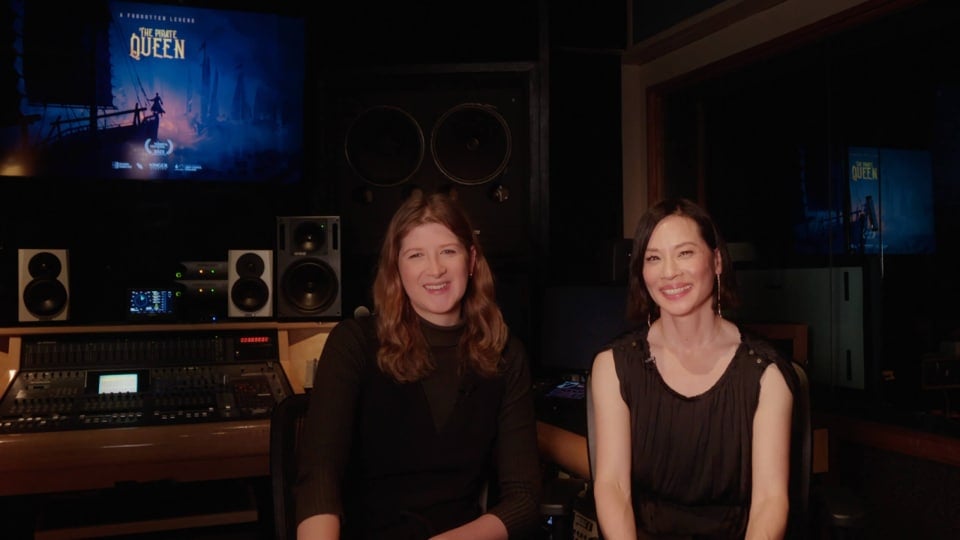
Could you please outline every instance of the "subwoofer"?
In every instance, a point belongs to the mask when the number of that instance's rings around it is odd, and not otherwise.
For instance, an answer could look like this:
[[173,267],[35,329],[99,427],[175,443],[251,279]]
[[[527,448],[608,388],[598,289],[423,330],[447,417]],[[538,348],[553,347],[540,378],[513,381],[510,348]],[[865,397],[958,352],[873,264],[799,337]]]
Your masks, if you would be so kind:
[[339,216],[283,216],[277,218],[277,317],[285,319],[333,319],[341,317],[341,236]]
[[533,159],[538,122],[533,89],[535,73],[531,64],[434,66],[355,73],[340,78],[327,90],[334,111],[331,140],[335,148],[337,182],[346,255],[371,256],[378,252],[390,217],[411,191],[445,191],[455,195],[470,215],[486,253],[493,259],[531,255],[531,225],[537,213],[532,195],[539,164]]
[[69,274],[68,253],[67,249],[18,249],[19,302],[18,317],[19,322],[66,321],[69,317]]
[[269,250],[228,250],[228,288],[227,292],[228,304],[228,317],[235,318],[254,318],[273,317],[273,252]]

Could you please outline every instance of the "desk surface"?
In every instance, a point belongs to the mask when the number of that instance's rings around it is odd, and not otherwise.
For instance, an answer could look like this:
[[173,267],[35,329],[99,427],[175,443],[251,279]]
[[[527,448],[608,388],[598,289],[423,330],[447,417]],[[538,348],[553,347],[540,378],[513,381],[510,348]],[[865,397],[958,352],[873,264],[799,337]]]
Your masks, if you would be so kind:
[[[0,434],[0,495],[32,494],[107,488],[119,483],[163,481],[198,481],[267,476],[269,472],[269,418],[162,426],[122,427],[68,431]],[[134,325],[91,327],[43,326],[0,329],[0,395],[4,394],[20,367],[21,344],[25,335],[146,332],[175,333],[216,330],[278,329],[280,362],[294,392],[302,392],[304,359],[315,357],[333,324],[328,322],[266,323],[230,322],[211,324]]]
[[960,421],[931,411],[911,410],[862,395],[834,393],[811,396],[815,426],[827,428],[831,438],[960,467]]
[[[585,392],[582,383],[552,379],[545,379],[534,383],[535,409],[538,420],[580,435],[585,436],[587,432]],[[580,384],[578,389],[570,385]]]
[[7,434],[0,436],[0,495],[55,492],[107,488],[126,482],[220,480],[269,475],[269,419],[251,421],[217,422],[182,425],[100,429],[41,433]]

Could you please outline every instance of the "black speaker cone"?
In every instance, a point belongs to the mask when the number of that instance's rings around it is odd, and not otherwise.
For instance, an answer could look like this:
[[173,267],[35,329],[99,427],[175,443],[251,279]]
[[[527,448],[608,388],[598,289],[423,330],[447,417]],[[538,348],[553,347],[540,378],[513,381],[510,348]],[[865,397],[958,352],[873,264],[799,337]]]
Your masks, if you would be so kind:
[[253,277],[244,277],[237,280],[233,285],[230,293],[233,304],[239,309],[248,312],[255,312],[265,307],[269,299],[269,287],[263,280]]
[[508,165],[510,159],[512,146],[510,128],[501,114],[492,106],[480,104],[467,103],[453,107],[441,116],[434,128],[431,139],[431,148],[436,164],[443,174],[451,180],[461,184],[474,185],[486,183],[498,177]]
[[239,278],[257,278],[263,275],[265,268],[265,263],[260,255],[255,253],[245,253],[238,258],[235,265],[235,269]]
[[297,225],[294,231],[293,240],[293,247],[294,251],[313,252],[321,248],[326,243],[326,225],[316,221],[306,221]]
[[58,257],[52,253],[48,252],[41,252],[32,256],[28,262],[28,271],[31,277],[39,279],[53,279],[60,275],[62,269],[62,265]]
[[40,318],[48,318],[56,315],[66,308],[68,297],[65,286],[55,279],[35,279],[28,283],[24,289],[23,298],[24,305],[29,312]]
[[377,186],[392,186],[405,182],[416,173],[420,166],[424,155],[424,136],[417,122],[411,115],[399,108],[390,106],[378,106],[364,111],[351,123],[345,138],[345,150],[347,162],[362,179]]
[[338,279],[335,272],[331,266],[325,262],[317,259],[302,259],[290,266],[283,275],[281,286],[281,292],[287,300],[302,312],[309,313],[322,311],[329,307],[336,300],[339,289]]

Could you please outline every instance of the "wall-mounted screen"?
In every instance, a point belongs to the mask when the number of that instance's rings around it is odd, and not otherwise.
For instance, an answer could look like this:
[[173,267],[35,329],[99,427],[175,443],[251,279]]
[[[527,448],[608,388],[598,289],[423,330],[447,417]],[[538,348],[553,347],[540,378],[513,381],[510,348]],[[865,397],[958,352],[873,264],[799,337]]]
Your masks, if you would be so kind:
[[913,255],[936,253],[934,180],[931,152],[926,150],[857,146],[847,147],[842,171],[838,166],[837,175],[844,181],[829,185],[828,192],[816,191],[801,178],[803,211],[794,227],[794,238],[798,253],[805,254]]
[[850,252],[872,254],[928,254],[935,252],[934,209],[933,186],[930,151],[869,147],[851,147],[848,152],[848,176],[851,217]]
[[106,178],[174,181],[183,180],[292,183],[301,177],[304,142],[305,30],[303,17],[279,13],[195,6],[183,3],[90,1],[69,10],[51,1],[0,0],[0,8],[6,12],[0,26],[1,47],[10,53],[12,64],[0,66],[0,177]]

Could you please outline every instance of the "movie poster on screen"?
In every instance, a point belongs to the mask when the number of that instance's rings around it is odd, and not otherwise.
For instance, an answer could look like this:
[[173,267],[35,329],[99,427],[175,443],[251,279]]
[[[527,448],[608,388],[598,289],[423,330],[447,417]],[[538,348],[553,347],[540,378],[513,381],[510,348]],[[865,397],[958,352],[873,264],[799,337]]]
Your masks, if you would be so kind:
[[92,1],[83,3],[83,9],[67,10],[48,1],[0,2],[12,15],[10,30],[23,38],[14,42],[17,64],[11,82],[16,88],[15,98],[0,103],[24,121],[16,126],[0,126],[0,159],[5,167],[0,174],[31,176],[252,181],[294,181],[301,174],[304,126],[304,26],[302,18],[230,9],[199,8],[178,3]]
[[935,249],[935,235],[933,217],[933,189],[930,152],[922,150],[864,147],[851,147],[848,152],[850,208],[850,250],[855,253],[876,254],[916,254],[933,253]]

